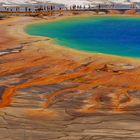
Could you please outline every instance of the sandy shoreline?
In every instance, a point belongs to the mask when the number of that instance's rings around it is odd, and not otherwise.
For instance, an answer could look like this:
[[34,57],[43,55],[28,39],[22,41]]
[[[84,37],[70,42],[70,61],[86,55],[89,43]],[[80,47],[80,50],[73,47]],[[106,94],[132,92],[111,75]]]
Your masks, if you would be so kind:
[[[138,59],[129,58],[100,54],[87,53],[59,46],[51,39],[47,37],[43,37],[31,36],[25,33],[24,29],[27,25],[35,23],[53,21],[69,17],[60,17],[56,19],[48,20],[38,18],[24,17],[13,17],[15,18],[4,19],[0,24],[0,83],[0,117],[5,119],[0,119],[0,140],[9,140],[12,138],[15,140],[22,140],[24,135],[27,140],[73,140],[102,139],[106,140],[110,139],[115,140],[121,139],[134,140],[139,140],[140,136],[140,117],[139,119],[140,111],[140,64]],[[11,132],[7,135],[7,131]]]

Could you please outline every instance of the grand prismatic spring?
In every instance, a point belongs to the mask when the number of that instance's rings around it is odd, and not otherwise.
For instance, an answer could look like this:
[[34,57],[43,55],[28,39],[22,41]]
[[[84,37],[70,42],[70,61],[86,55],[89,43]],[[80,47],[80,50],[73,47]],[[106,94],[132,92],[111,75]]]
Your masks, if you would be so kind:
[[28,34],[39,36],[47,36],[55,39],[58,44],[69,47],[90,52],[103,53],[122,56],[136,57],[140,57],[140,18],[130,17],[89,17],[87,18],[76,18],[61,20],[60,21],[40,24],[37,24],[28,26],[26,30]]
[[0,140],[140,140],[140,58],[140,19],[139,15],[135,16],[129,15],[105,15],[100,16],[95,15],[89,16],[92,12],[87,12],[87,14],[75,15],[70,12],[65,13],[62,17],[62,11],[60,16],[44,17],[43,18],[27,16],[9,17],[0,20]]

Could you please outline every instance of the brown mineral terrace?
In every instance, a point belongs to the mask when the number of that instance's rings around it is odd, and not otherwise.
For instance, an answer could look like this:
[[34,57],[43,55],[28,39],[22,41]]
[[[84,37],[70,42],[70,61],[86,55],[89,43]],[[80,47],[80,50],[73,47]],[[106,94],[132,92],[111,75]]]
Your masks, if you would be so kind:
[[41,19],[37,17],[12,17],[4,19],[0,21],[0,140],[139,140],[140,138],[140,74],[140,60],[136,59],[102,54],[88,53],[67,48],[57,45],[51,38],[30,36],[24,32],[24,27],[35,22],[52,22],[61,19],[71,17],[71,15],[67,16],[53,17]]

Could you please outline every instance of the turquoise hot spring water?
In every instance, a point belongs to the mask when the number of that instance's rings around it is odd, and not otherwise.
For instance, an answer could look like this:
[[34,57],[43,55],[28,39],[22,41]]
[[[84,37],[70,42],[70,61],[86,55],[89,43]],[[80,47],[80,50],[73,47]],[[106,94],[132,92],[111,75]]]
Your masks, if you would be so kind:
[[59,45],[85,51],[96,53],[101,53],[114,55],[140,58],[140,18],[136,17],[118,17],[102,16],[100,17],[87,17],[75,18],[71,18],[60,20],[54,22],[42,23],[38,23],[27,26],[25,30],[28,34],[36,36],[47,36],[53,38]]

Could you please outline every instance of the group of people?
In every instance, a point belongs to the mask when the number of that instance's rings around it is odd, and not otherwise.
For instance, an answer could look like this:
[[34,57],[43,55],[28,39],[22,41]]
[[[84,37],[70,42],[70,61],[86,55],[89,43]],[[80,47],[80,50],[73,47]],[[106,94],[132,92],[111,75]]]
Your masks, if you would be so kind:
[[28,5],[30,6],[17,6],[7,7],[3,7],[1,11],[0,9],[0,11],[13,12],[34,12],[47,11],[60,10],[63,8],[55,5],[49,5],[45,6],[47,5],[42,6],[44,5],[38,6],[34,5],[36,6],[30,5],[32,6]]
[[111,3],[113,4],[104,4],[92,5],[94,6],[90,5],[84,6],[80,5],[76,5],[70,6],[70,8],[68,9],[73,10],[80,10],[84,9],[82,10],[87,9],[92,9],[90,10],[95,9],[120,9],[124,7],[124,10],[127,6],[127,8],[132,9],[136,9],[137,8],[136,4],[132,3],[134,4],[125,5],[117,4]]
[[[126,8],[131,9],[135,9],[138,7],[134,4],[127,5],[127,8],[124,4],[124,6],[122,5],[118,5],[111,3],[113,4],[106,4],[90,5],[73,5],[69,7],[67,7],[63,5],[64,6],[60,5],[62,6],[56,4],[52,5],[51,4],[45,5],[47,4],[43,5],[44,4],[40,5],[30,5],[22,6],[8,7],[4,7],[2,11],[13,12],[39,12],[43,11],[43,12],[47,11],[60,10],[85,10],[100,9],[119,9],[123,8],[126,9],[124,8],[128,9]],[[1,12],[1,8],[0,10]]]

